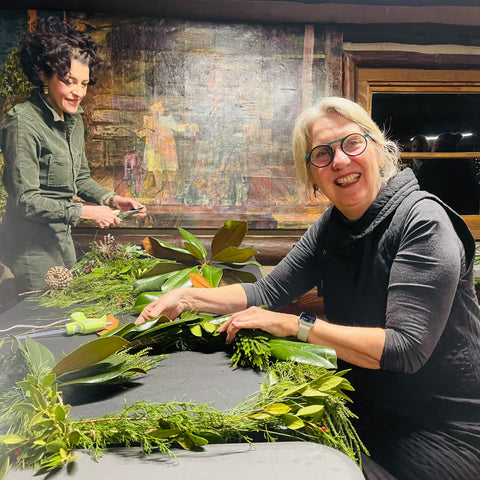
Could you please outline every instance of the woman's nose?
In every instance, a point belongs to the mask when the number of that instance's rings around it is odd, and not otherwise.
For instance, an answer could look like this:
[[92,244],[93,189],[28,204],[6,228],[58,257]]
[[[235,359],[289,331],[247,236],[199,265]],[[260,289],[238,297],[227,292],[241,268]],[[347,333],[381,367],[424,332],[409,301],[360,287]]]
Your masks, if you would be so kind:
[[343,152],[344,151],[340,148],[336,148],[334,151],[334,157],[332,163],[332,168],[335,169],[340,169],[349,164],[351,160],[349,156]]

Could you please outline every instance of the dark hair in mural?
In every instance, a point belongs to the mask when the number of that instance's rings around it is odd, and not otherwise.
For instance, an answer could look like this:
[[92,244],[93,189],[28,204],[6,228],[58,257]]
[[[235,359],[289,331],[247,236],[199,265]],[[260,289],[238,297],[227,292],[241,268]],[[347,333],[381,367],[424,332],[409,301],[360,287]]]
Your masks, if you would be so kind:
[[89,67],[90,73],[90,84],[94,84],[96,80],[96,71],[101,61],[97,56],[97,46],[91,38],[79,31],[71,24],[56,17],[38,19],[35,31],[27,34],[25,42],[21,49],[20,56],[22,67],[29,80],[36,86],[42,85],[39,75],[41,71],[49,78],[56,74],[61,81],[65,81],[70,71],[72,58]]

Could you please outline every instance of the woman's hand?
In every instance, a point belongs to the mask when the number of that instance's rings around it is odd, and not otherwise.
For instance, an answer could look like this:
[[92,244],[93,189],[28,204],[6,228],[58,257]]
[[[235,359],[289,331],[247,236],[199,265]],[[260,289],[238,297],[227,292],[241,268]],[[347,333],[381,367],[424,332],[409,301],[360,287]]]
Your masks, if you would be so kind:
[[238,331],[244,328],[253,329],[260,329],[277,337],[296,336],[298,329],[298,316],[290,314],[285,314],[274,312],[257,307],[250,307],[248,309],[235,313],[222,325],[218,329],[218,331],[227,333],[226,343],[231,343]]
[[82,208],[81,219],[93,221],[99,228],[108,228],[120,224],[120,220],[113,212],[113,210],[106,206],[87,205],[83,205]]
[[182,297],[184,289],[180,288],[166,293],[157,300],[146,306],[136,320],[134,324],[140,324],[157,317],[161,315],[166,315],[170,320],[174,320],[176,318],[184,311],[190,309],[184,301]]
[[131,216],[138,217],[146,217],[146,207],[136,200],[132,198],[125,197],[118,195],[114,195],[112,201],[113,207],[122,211],[126,211],[142,207],[140,211]]

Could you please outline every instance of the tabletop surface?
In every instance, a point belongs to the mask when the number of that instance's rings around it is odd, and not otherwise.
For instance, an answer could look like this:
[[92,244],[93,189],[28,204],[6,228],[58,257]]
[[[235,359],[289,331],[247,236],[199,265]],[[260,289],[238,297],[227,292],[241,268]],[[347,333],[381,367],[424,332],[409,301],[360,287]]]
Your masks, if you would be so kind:
[[[97,463],[87,454],[82,454],[71,473],[64,469],[54,476],[58,479],[76,477],[95,479],[112,478],[112,470],[116,480],[131,478],[134,473],[146,479],[164,475],[169,479],[222,479],[259,478],[292,479],[293,475],[315,475],[316,479],[360,480],[364,478],[356,464],[342,453],[326,446],[305,442],[280,442],[272,443],[206,445],[199,453],[175,449],[175,459],[159,452],[147,457],[142,456],[139,447],[110,449]],[[224,352],[205,353],[190,351],[172,352],[154,368],[127,385],[111,387],[77,388],[74,401],[69,398],[72,409],[69,416],[79,418],[97,417],[121,411],[123,406],[140,400],[148,402],[189,401],[209,404],[219,410],[225,410],[234,406],[248,395],[257,392],[264,379],[264,373],[249,369],[233,369],[230,365],[230,357]],[[38,308],[35,302],[24,301],[0,314],[0,330],[19,324],[42,326],[68,316],[58,310]],[[68,336],[61,334],[34,339],[49,348],[57,359],[96,337],[96,334]],[[7,474],[7,480],[34,478],[34,471],[11,471]],[[2,350],[9,348],[8,342],[2,346]],[[21,328],[14,333],[22,333]]]

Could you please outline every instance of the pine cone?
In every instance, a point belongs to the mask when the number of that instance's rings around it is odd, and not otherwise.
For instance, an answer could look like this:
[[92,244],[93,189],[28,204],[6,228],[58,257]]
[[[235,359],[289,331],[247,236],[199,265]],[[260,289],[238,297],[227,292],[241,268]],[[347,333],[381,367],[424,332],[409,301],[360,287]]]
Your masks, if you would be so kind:
[[73,277],[72,273],[66,268],[62,266],[56,266],[49,269],[45,276],[45,280],[48,286],[52,289],[67,289],[72,281]]

